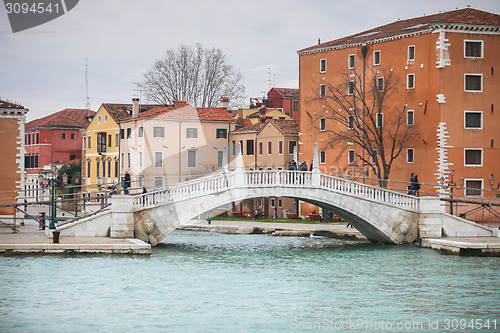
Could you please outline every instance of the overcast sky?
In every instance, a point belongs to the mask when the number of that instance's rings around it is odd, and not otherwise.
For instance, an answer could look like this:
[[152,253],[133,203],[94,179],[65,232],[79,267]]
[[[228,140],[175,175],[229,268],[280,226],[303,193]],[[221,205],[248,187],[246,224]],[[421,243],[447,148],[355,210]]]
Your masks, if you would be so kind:
[[241,71],[248,97],[261,97],[268,91],[270,86],[298,88],[298,50],[315,45],[319,37],[324,42],[396,21],[465,7],[469,4],[474,8],[500,14],[500,0],[424,0],[416,1],[386,0],[265,0],[192,0],[188,1],[152,0],[80,0],[77,6],[66,14],[52,21],[31,29],[13,34],[4,8],[0,7],[0,99],[7,99],[20,103],[29,109],[28,121],[40,118],[66,108],[84,108],[86,100],[85,62],[88,58],[88,91],[91,109],[96,110],[103,102],[130,103],[134,93],[134,82],[142,81],[144,72],[169,49],[176,48],[181,44],[192,45],[199,42],[205,47],[221,48],[229,58],[229,62]]

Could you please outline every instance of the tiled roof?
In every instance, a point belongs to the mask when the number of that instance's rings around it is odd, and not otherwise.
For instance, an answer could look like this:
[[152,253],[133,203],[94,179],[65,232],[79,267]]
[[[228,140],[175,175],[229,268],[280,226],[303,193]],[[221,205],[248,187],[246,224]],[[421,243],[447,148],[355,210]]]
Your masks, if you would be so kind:
[[0,100],[0,108],[8,108],[21,109],[25,108],[21,105],[17,104],[10,101]]
[[[213,121],[235,122],[235,119],[232,117],[227,109],[217,108],[196,108],[188,104],[184,101],[174,101],[174,105],[153,108],[139,114],[139,118],[154,118],[173,119],[190,120]],[[124,120],[131,119],[130,115]]]
[[[454,25],[465,25],[476,26],[477,29],[483,29],[487,26],[496,31],[500,31],[500,15],[495,14],[471,8],[466,8],[432,15],[419,17],[405,20],[401,20],[382,26],[365,31],[349,36],[312,46],[297,52],[300,54],[314,52],[320,52],[321,50],[345,46],[343,47],[358,45],[396,37],[415,34],[433,30],[443,25],[447,26]],[[473,27],[469,27],[473,30]]]
[[25,128],[38,128],[42,127],[49,128],[87,128],[89,121],[88,123],[87,117],[95,115],[96,112],[91,110],[85,109],[65,109],[50,115],[30,122],[26,124]]
[[[123,120],[126,118],[130,117],[132,110],[132,104],[123,104],[107,103],[101,104],[108,112],[113,118],[117,122]],[[161,106],[157,104],[140,104],[140,112],[144,112],[153,108]]]
[[292,97],[290,98],[298,99],[299,97],[299,89],[285,88],[272,88],[275,90],[280,93],[283,97]]
[[[298,121],[294,120],[269,119],[268,119],[266,122],[266,126],[270,122],[276,126],[284,135],[298,135],[299,131],[299,125]],[[257,123],[250,126],[242,127],[243,128],[238,128],[231,132],[235,134],[248,133],[253,133],[253,132],[257,133],[261,131],[260,123]]]

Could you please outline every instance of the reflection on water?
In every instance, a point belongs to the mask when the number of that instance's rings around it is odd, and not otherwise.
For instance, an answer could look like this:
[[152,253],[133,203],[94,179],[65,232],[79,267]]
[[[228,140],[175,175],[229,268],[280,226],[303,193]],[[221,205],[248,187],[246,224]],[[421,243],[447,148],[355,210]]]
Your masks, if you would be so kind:
[[[500,293],[499,259],[444,256],[434,251],[412,246],[390,246],[332,239],[280,237],[261,235],[228,235],[215,233],[176,231],[155,248],[151,256],[93,255],[2,257],[0,263],[0,331],[16,332],[39,331],[71,332],[106,331],[239,332],[287,332],[316,323],[324,323],[323,329],[335,330],[335,325],[350,322],[367,323],[420,321],[427,323],[431,320],[460,319],[494,319],[500,312],[498,297]],[[384,332],[406,331],[386,328]],[[440,332],[448,331],[441,326]]]

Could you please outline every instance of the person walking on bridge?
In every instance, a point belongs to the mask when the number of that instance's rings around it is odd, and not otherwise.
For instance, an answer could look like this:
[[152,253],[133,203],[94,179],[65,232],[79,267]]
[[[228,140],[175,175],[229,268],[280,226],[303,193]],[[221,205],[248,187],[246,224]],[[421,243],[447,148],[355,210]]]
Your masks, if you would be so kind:
[[131,186],[131,177],[127,170],[124,175],[123,182],[124,194],[129,194],[129,190],[128,190]]

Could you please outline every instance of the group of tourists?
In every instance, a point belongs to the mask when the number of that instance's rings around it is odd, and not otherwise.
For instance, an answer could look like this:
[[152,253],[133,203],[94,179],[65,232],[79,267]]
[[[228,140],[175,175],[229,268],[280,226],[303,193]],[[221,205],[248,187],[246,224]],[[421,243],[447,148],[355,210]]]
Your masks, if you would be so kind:
[[418,196],[419,195],[419,191],[421,187],[421,185],[418,179],[418,175],[416,175],[413,173],[411,173],[410,180],[410,185],[408,186],[408,190],[407,194],[412,195],[414,195]]
[[313,163],[311,162],[309,169],[306,162],[304,159],[303,162],[298,166],[297,167],[297,162],[294,160],[290,160],[292,161],[289,161],[287,169],[289,171],[312,171],[313,167]]

